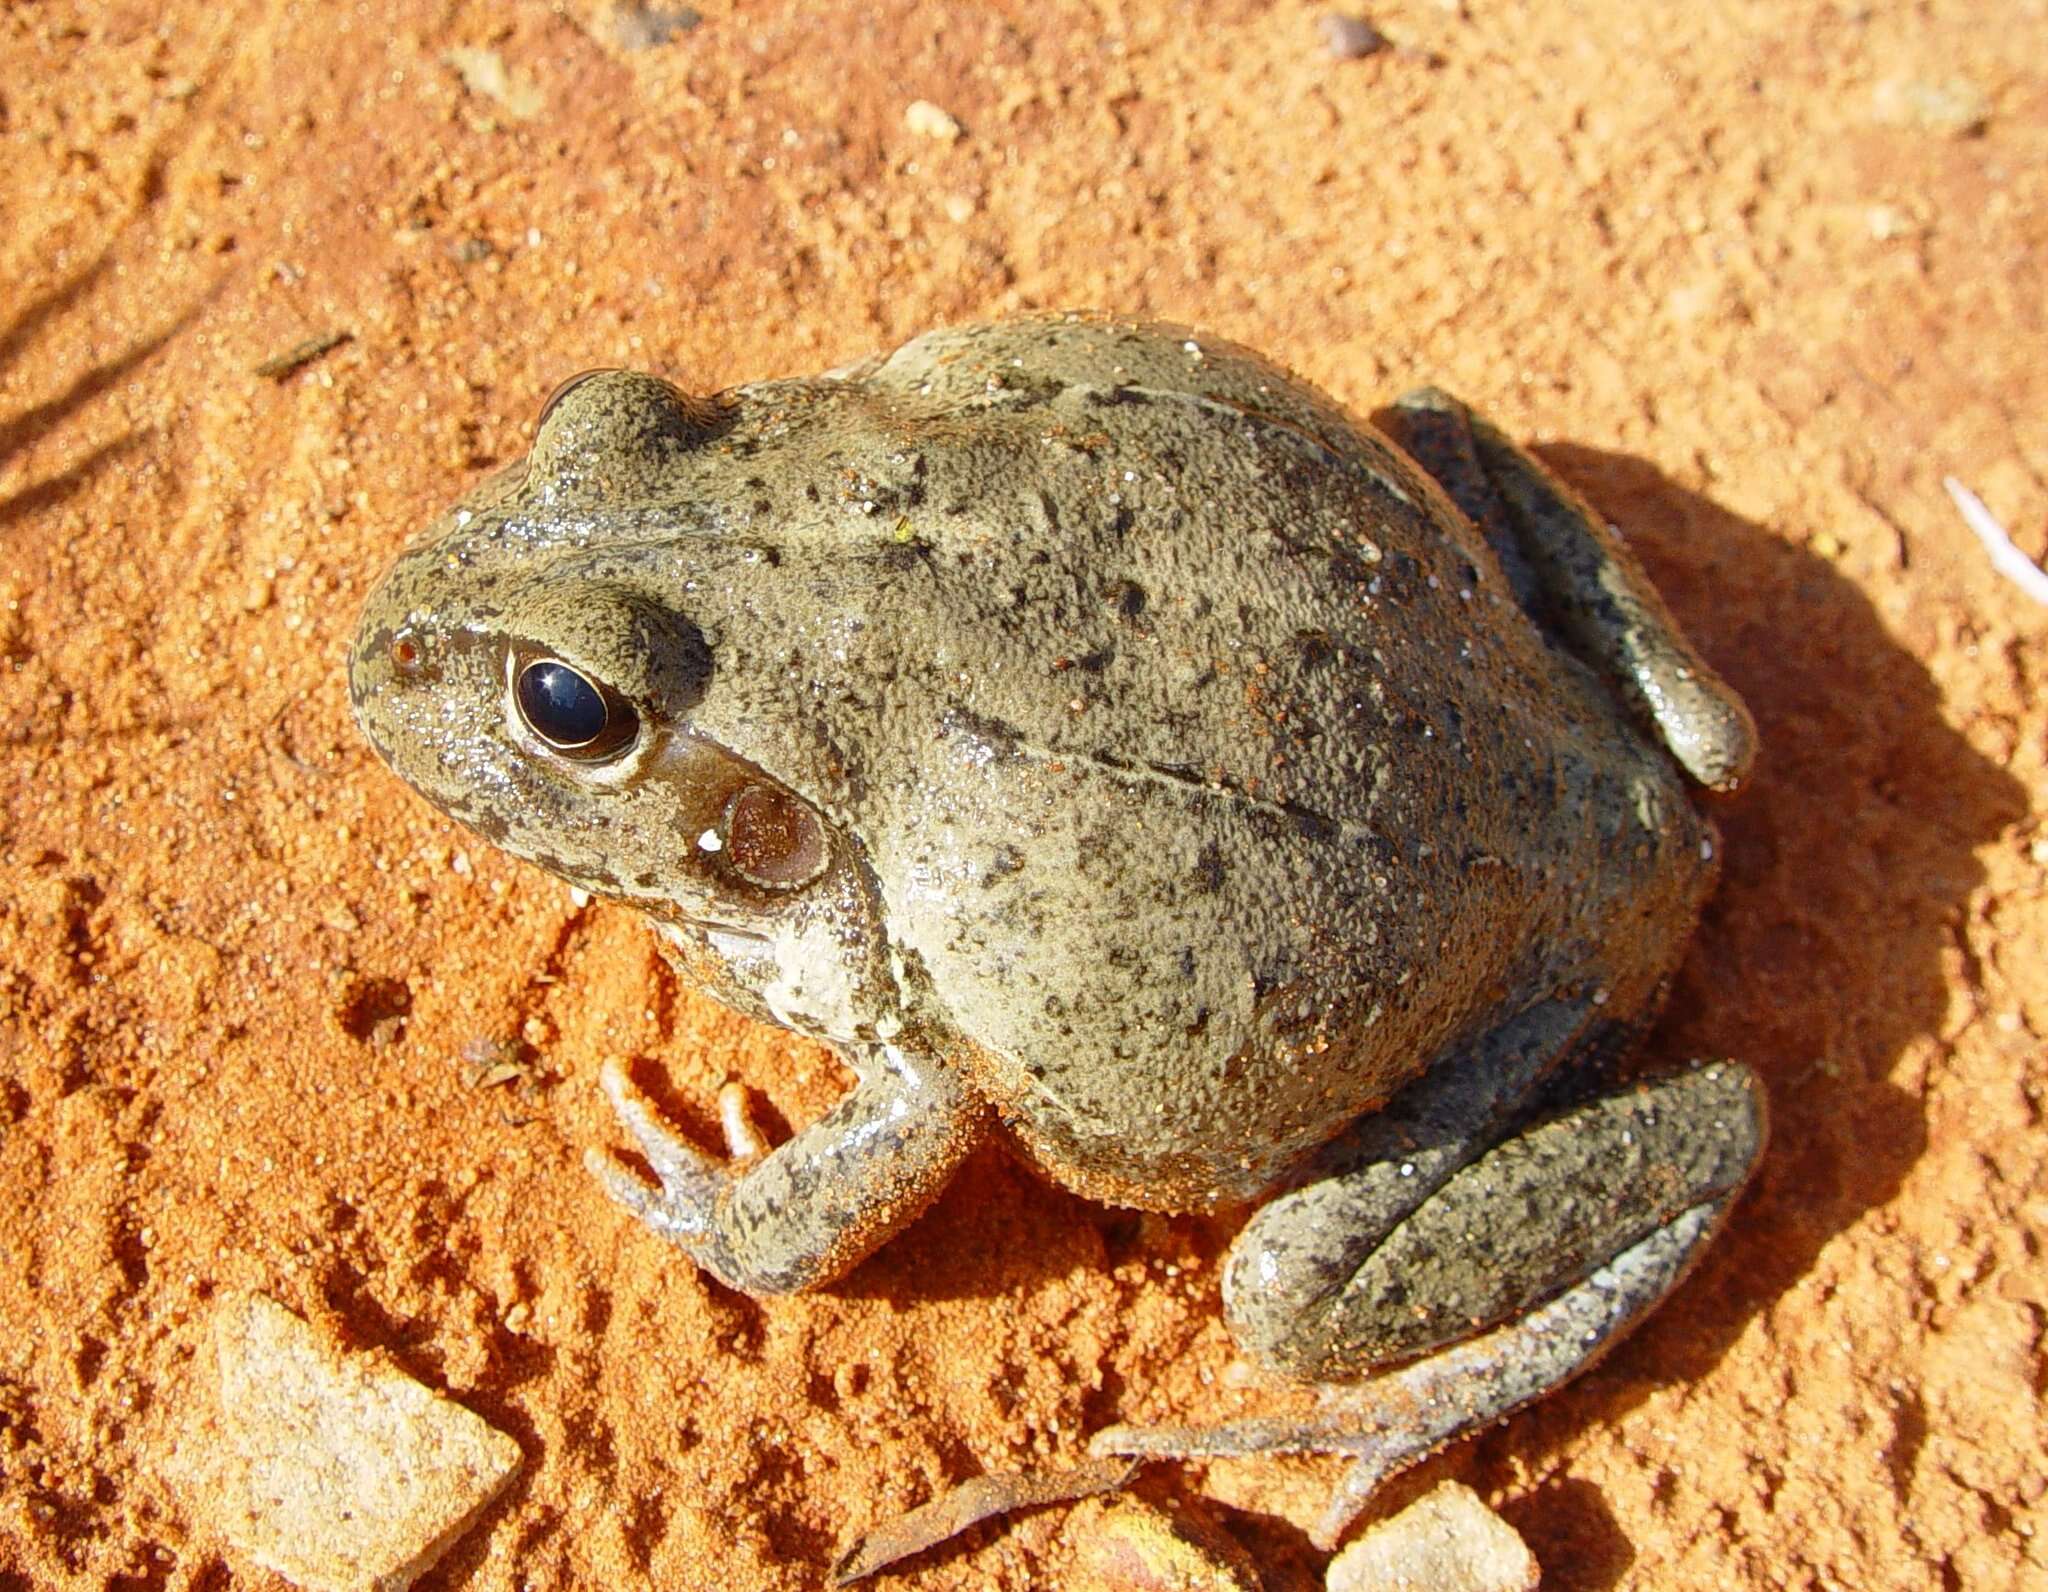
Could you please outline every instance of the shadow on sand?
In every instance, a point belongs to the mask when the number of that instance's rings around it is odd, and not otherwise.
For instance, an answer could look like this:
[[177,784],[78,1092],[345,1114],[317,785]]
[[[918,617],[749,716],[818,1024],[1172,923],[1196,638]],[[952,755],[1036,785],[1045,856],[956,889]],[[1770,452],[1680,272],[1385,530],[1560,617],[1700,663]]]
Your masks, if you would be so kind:
[[[1927,1144],[1922,1099],[1892,1078],[1906,1048],[1938,1030],[1949,999],[1943,965],[1969,894],[1984,876],[1972,853],[2026,813],[2025,790],[1948,725],[1928,671],[1894,639],[1862,591],[1825,560],[1679,486],[1632,458],[1564,444],[1542,450],[1547,461],[1623,528],[1689,634],[1751,705],[1764,750],[1752,788],[1717,810],[1727,865],[1663,1020],[1645,1047],[1643,1065],[1661,1070],[1693,1057],[1738,1056],[1763,1075],[1772,1100],[1772,1143],[1757,1181],[1691,1279],[1597,1370],[1478,1443],[1477,1468],[1506,1476],[1505,1453],[1536,1456],[1587,1425],[1620,1419],[1656,1387],[1705,1375],[1748,1323],[1807,1272],[1828,1240],[1892,1197]],[[1594,1488],[1565,1479],[1538,1487],[1506,1512],[1544,1563],[1546,1587],[1604,1592],[1625,1578],[1634,1556]]]

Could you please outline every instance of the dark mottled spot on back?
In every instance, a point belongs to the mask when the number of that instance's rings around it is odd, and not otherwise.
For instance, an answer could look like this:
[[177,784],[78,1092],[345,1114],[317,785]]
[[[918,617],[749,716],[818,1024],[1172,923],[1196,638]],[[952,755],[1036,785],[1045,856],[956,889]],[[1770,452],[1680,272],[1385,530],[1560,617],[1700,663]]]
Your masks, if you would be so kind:
[[1312,668],[1325,667],[1337,657],[1338,648],[1327,632],[1316,630],[1298,632],[1294,639],[1296,649],[1305,667]]
[[1332,552],[1329,559],[1329,568],[1332,575],[1347,584],[1356,585],[1367,585],[1373,577],[1373,567],[1348,550],[1339,549]]
[[1290,800],[1282,804],[1283,809],[1293,822],[1298,832],[1305,838],[1325,843],[1335,838],[1338,832],[1338,827],[1335,821],[1328,816],[1294,801]]
[[1025,405],[1045,405],[1051,403],[1067,390],[1067,383],[1055,377],[1040,374],[1025,368],[1012,366],[997,370],[989,379],[990,388],[1001,392],[1012,406],[1021,401]]
[[1023,739],[1022,731],[1016,726],[993,716],[980,714],[961,706],[946,709],[940,721],[940,736],[949,739],[967,739],[987,748],[1000,761],[1012,761],[1021,755],[1018,749]]
[[929,543],[917,538],[904,541],[891,541],[883,545],[879,557],[884,568],[897,572],[905,572],[917,568],[930,568],[933,560],[933,552]]

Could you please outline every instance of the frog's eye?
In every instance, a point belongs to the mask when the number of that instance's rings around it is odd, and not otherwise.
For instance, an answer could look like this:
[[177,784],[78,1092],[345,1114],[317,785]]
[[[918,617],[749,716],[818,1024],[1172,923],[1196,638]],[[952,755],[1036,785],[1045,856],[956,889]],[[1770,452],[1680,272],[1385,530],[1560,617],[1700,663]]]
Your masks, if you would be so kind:
[[545,424],[558,405],[574,390],[594,378],[615,373],[620,367],[601,366],[586,369],[571,376],[558,384],[544,401],[535,424],[537,430]]
[[724,848],[730,866],[749,882],[766,889],[791,890],[813,882],[824,869],[828,859],[823,823],[809,806],[793,795],[768,785],[751,784],[742,788],[727,805],[723,827]]
[[535,656],[515,663],[513,698],[524,725],[537,739],[562,756],[581,762],[605,761],[625,751],[635,740],[640,725],[637,710],[618,693],[557,657]]

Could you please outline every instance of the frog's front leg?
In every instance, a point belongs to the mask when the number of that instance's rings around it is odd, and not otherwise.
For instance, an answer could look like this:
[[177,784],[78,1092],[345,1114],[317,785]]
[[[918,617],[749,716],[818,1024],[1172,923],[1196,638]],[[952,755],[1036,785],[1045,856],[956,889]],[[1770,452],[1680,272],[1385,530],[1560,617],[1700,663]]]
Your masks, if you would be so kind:
[[1094,1439],[1096,1453],[1194,1456],[1309,1450],[1349,1453],[1356,1461],[1318,1536],[1333,1542],[1380,1481],[1464,1432],[1505,1415],[1577,1374],[1669,1292],[1714,1232],[1759,1158],[1765,1133],[1762,1091],[1746,1068],[1721,1063],[1593,1099],[1503,1140],[1498,1112],[1535,1082],[1550,1039],[1571,1039],[1560,1021],[1572,1008],[1556,1003],[1533,1009],[1487,1042],[1481,1066],[1440,1065],[1325,1156],[1319,1178],[1264,1207],[1234,1243],[1224,1277],[1226,1317],[1239,1344],[1272,1369],[1316,1382],[1349,1382],[1377,1367],[1407,1361],[1344,1391],[1309,1422],[1263,1420],[1204,1430],[1113,1428]]
[[[671,1130],[616,1063],[607,1065],[600,1079],[619,1116],[661,1182],[656,1189],[595,1150],[586,1162],[614,1199],[687,1251],[697,1263],[729,1286],[753,1295],[792,1292],[822,1284],[843,1273],[919,1214],[983,1135],[985,1114],[980,1102],[946,1064],[879,1045],[849,1057],[858,1077],[857,1086],[824,1117],[769,1153],[737,1164],[719,1163]],[[720,1101],[736,1156],[759,1147],[728,1099]]]

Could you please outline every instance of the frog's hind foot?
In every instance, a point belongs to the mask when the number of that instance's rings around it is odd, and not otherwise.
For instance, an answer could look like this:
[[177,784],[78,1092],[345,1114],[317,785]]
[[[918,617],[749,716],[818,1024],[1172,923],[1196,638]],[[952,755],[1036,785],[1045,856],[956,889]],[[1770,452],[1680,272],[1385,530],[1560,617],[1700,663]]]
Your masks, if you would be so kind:
[[1674,1287],[1718,1226],[1726,1203],[1695,1206],[1539,1309],[1490,1332],[1350,1387],[1331,1388],[1317,1414],[1297,1420],[1259,1419],[1207,1428],[1112,1427],[1095,1435],[1089,1447],[1096,1455],[1159,1458],[1239,1457],[1278,1453],[1331,1453],[1352,1459],[1311,1537],[1320,1549],[1332,1550],[1384,1482],[1460,1436],[1533,1401],[1587,1368]]
[[[1094,1438],[1095,1453],[1187,1457],[1306,1451],[1345,1453],[1356,1461],[1332,1503],[1321,1534],[1334,1542],[1383,1480],[1466,1432],[1502,1417],[1580,1373],[1667,1295],[1711,1238],[1757,1163],[1765,1136],[1762,1090],[1746,1068],[1723,1062],[1595,1098],[1498,1143],[1437,1132],[1448,1099],[1469,1107],[1454,1077],[1426,1079],[1396,1108],[1361,1125],[1365,1132],[1328,1175],[1266,1205],[1234,1243],[1224,1276],[1225,1313],[1238,1344],[1272,1370],[1328,1386],[1323,1411],[1306,1421],[1259,1420],[1204,1430],[1110,1429]],[[1540,1051],[1536,1036],[1568,1026],[1571,1008],[1554,1004],[1525,1017],[1523,1050]]]

